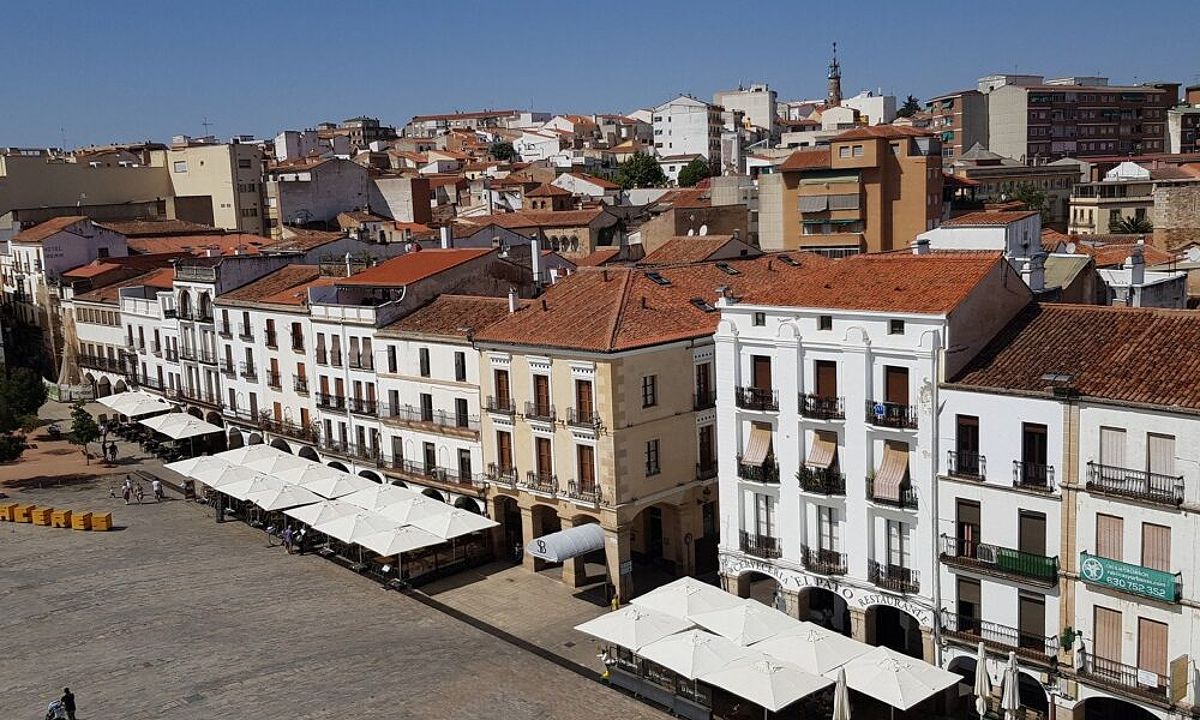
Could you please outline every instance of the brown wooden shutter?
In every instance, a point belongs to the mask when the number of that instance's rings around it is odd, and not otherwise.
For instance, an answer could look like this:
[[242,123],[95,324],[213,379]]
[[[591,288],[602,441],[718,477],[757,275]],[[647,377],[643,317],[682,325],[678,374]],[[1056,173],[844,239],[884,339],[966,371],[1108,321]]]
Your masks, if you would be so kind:
[[1123,562],[1123,519],[1119,517],[1097,513],[1096,518],[1096,552],[1098,556]]
[[536,438],[537,466],[536,470],[539,475],[547,476],[552,473],[552,458],[551,443],[548,438]]
[[706,397],[710,391],[711,383],[710,371],[711,367],[711,363],[701,363],[696,366],[696,387],[697,395],[701,397]]
[[815,368],[816,382],[815,393],[818,397],[825,398],[836,398],[838,393],[837,388],[837,367],[835,362],[831,361],[817,360],[815,363]]
[[593,397],[592,382],[583,380],[576,380],[575,387],[576,401],[576,405],[580,420],[587,420],[591,418],[593,411]]
[[1092,650],[1097,657],[1117,662],[1121,661],[1121,612],[1097,606],[1094,610],[1094,624],[1095,646]]
[[579,471],[579,489],[582,491],[590,491],[594,489],[595,485],[594,462],[594,448],[587,445],[579,445],[577,450]]
[[1142,523],[1142,549],[1141,564],[1145,567],[1166,572],[1171,572],[1171,527],[1149,523]]
[[909,403],[908,368],[888,366],[885,369],[885,390],[886,402],[894,404],[907,406]]
[[497,458],[499,467],[503,471],[511,471],[513,467],[512,460],[512,439],[510,433],[502,431],[497,431]]
[[509,373],[504,370],[494,370],[496,400],[502,405],[506,404],[510,398]]
[[1138,668],[1156,673],[1160,676],[1166,676],[1168,671],[1167,651],[1168,629],[1167,624],[1143,618],[1138,618]]
[[537,412],[540,414],[548,414],[550,403],[549,378],[543,375],[534,375],[534,398]]
[[1044,642],[1046,635],[1045,612],[1045,597],[1031,593],[1021,592],[1018,598],[1018,628],[1020,636],[1019,643],[1022,647],[1032,647],[1040,650],[1045,648]]
[[772,389],[771,358],[767,356],[754,355],[752,360],[753,388],[767,390]]
[[1100,464],[1109,467],[1126,467],[1126,434],[1123,428],[1100,427]]
[[1023,511],[1019,512],[1019,544],[1018,549],[1023,552],[1041,556],[1046,556],[1046,537],[1047,531],[1045,514]]

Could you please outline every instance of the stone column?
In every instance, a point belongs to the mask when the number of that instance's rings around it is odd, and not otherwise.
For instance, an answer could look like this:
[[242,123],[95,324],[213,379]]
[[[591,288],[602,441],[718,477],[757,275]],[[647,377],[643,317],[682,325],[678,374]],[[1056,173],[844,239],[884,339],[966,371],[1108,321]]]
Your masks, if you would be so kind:
[[801,594],[797,591],[785,589],[781,586],[779,591],[783,599],[783,607],[779,609],[789,616],[795,618],[800,617],[800,609],[803,604],[806,618],[807,614],[807,599],[802,601]]
[[920,631],[922,638],[922,658],[927,662],[936,665],[936,650],[935,641],[932,629],[922,627]]
[[874,635],[873,628],[868,628],[866,611],[854,608],[850,608],[851,634],[853,639],[865,643],[873,645]]
[[622,526],[615,531],[605,527],[605,553],[610,583],[618,594],[623,605],[634,596],[633,578],[631,573],[622,574],[620,565],[631,562],[631,539],[629,526]]
[[531,543],[536,537],[540,536],[540,527],[535,527],[534,523],[535,519],[532,508],[526,507],[521,507],[520,510],[522,521],[522,542],[523,546],[522,563],[526,569],[532,572],[539,570],[542,566],[542,561],[529,555],[524,549],[529,547]]

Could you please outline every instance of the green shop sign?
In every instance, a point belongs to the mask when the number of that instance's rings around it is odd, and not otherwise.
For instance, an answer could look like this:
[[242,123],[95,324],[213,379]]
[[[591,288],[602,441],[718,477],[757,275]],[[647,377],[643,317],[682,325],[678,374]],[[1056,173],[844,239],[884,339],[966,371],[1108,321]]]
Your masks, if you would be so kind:
[[1109,587],[1124,592],[1139,595],[1166,602],[1176,602],[1179,598],[1179,575],[1126,563],[1081,552],[1079,574],[1084,581],[1091,584]]

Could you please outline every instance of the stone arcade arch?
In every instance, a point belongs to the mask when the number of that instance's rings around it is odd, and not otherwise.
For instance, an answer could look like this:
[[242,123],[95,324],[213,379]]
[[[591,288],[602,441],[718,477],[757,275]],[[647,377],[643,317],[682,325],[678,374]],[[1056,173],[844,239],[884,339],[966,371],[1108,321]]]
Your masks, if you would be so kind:
[[454,501],[453,505],[455,508],[482,515],[485,514],[483,510],[475,499],[464,496],[460,496]]
[[315,450],[308,446],[302,446],[297,453],[298,457],[318,462],[320,462],[319,456]]
[[343,463],[339,461],[334,460],[327,463],[329,467],[345,472],[349,472],[349,468]]
[[277,437],[271,441],[270,446],[288,453],[292,454],[292,449],[287,441],[282,438]]
[[932,658],[924,658],[924,645],[920,622],[916,617],[898,608],[887,605],[871,605],[866,610],[866,639],[868,644],[887,647],[915,658],[932,661]]
[[235,449],[243,447],[245,443],[242,433],[236,428],[230,428],[228,432],[227,441],[227,449]]
[[380,484],[383,484],[383,479],[377,472],[369,470],[363,470],[358,473],[360,476]]

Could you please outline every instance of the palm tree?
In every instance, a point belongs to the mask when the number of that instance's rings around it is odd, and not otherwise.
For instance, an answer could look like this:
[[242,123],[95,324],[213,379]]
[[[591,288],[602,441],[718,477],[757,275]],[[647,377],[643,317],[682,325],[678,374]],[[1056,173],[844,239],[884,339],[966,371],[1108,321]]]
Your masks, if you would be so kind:
[[1153,231],[1153,224],[1146,216],[1136,216],[1126,217],[1118,215],[1114,215],[1110,221],[1109,226],[1109,232],[1117,234],[1146,234]]

